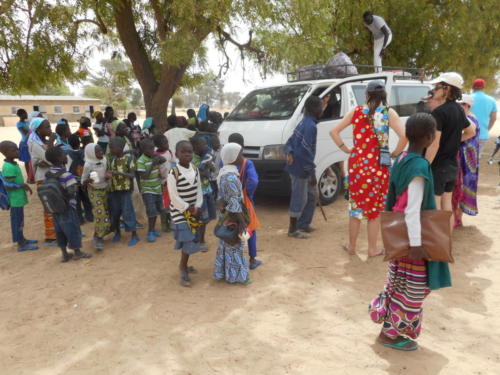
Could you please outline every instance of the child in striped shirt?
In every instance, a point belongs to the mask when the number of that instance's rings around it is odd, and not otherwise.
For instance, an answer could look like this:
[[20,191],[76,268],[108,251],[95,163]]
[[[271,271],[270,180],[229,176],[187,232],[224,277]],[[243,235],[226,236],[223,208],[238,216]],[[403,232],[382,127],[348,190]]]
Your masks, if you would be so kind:
[[147,238],[148,242],[156,242],[156,237],[160,237],[161,232],[155,229],[156,219],[163,213],[163,196],[162,181],[160,173],[160,165],[166,162],[165,158],[159,155],[155,155],[155,146],[152,138],[145,138],[140,143],[142,154],[137,161],[137,171],[140,177],[140,191],[141,191],[148,218],[148,233]]
[[190,282],[189,273],[194,273],[196,270],[192,267],[188,267],[188,261],[190,255],[200,251],[202,249],[192,229],[188,223],[188,220],[192,221],[199,213],[203,203],[203,198],[200,175],[198,170],[191,162],[193,158],[193,147],[189,141],[179,141],[176,146],[176,156],[179,162],[170,172],[167,179],[168,189],[171,201],[170,209],[173,226],[174,238],[176,241],[174,250],[182,250],[181,260],[179,265],[181,286],[190,286]]

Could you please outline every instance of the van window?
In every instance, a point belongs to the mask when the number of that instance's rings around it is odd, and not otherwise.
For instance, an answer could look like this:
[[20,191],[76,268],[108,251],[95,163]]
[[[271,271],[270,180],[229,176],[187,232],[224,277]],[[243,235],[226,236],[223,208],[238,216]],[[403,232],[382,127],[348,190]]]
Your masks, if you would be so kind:
[[293,114],[296,108],[310,87],[307,85],[291,85],[287,86],[260,89],[253,91],[246,96],[238,105],[228,117],[226,121],[282,120],[290,118]]
[[425,86],[393,86],[391,92],[391,104],[393,108],[401,117],[410,116],[418,111],[422,111],[422,104],[423,102],[421,98],[427,95],[429,87]]
[[320,120],[323,121],[335,119],[339,119],[341,110],[341,88],[337,87],[328,94],[329,98],[327,105],[324,111]]
[[361,105],[365,104],[366,100],[365,92],[366,90],[366,85],[358,84],[360,85],[353,85],[351,86],[357,103],[357,105]]

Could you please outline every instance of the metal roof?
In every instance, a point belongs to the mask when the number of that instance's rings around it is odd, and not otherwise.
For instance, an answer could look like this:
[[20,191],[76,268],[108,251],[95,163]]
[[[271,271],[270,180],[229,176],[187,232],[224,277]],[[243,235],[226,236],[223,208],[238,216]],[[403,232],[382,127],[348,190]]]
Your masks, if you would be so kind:
[[101,99],[76,96],[68,96],[46,95],[0,95],[0,101],[59,101],[99,101]]

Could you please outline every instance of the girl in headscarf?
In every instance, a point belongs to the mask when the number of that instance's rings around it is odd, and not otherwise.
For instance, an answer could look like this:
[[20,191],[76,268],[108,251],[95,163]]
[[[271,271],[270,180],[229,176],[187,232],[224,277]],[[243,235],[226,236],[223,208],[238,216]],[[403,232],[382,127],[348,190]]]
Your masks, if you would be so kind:
[[[54,142],[56,138],[56,134],[52,133],[50,124],[48,120],[44,118],[36,117],[31,122],[31,133],[28,139],[28,146],[32,161],[32,165],[34,172],[36,185],[42,184],[45,179],[45,175],[48,171],[50,167],[50,163],[45,158],[45,153],[47,149],[54,147]],[[44,212],[45,240],[45,244],[48,246],[57,246],[55,229],[52,215]]]
[[[241,167],[244,159],[242,155],[242,147],[236,143],[228,143],[222,148],[221,157],[224,165],[219,172],[217,180],[218,184],[219,198],[223,203],[223,209],[221,213],[220,222],[228,222],[236,223],[239,234],[245,233],[247,224],[245,219],[242,186],[239,178],[238,167]],[[221,240],[218,247],[214,266],[214,277],[217,279],[224,279],[230,283],[238,283],[247,284],[250,282],[249,277],[249,268],[244,251],[244,242],[239,235],[232,244]]]
[[142,137],[144,138],[151,137],[154,135],[154,129],[155,125],[154,124],[153,117],[149,117],[145,119],[143,123],[142,133]]
[[202,246],[199,243],[195,235],[196,231],[192,224],[196,222],[195,218],[199,215],[203,202],[203,198],[200,175],[198,169],[191,163],[193,156],[193,148],[190,142],[182,140],[176,144],[176,155],[178,162],[176,166],[172,168],[167,178],[167,185],[170,198],[170,212],[175,242],[174,250],[182,250],[181,260],[179,265],[180,273],[180,282],[182,286],[191,286],[189,274],[197,271],[192,267],[188,267],[189,256],[202,250]]
[[98,144],[92,143],[85,146],[85,163],[82,175],[83,185],[87,187],[89,198],[92,204],[95,228],[94,235],[96,250],[102,250],[104,247],[103,237],[110,232],[110,220],[108,212],[108,182],[106,176],[106,167],[107,165],[103,150]]

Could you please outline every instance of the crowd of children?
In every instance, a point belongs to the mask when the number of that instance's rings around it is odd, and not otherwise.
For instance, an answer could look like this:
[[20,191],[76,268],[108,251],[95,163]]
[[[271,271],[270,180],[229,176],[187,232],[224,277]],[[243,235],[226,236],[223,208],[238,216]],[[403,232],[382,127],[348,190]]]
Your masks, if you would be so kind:
[[[123,122],[116,118],[112,107],[106,107],[104,113],[94,112],[95,125],[86,117],[82,117],[77,131],[72,134],[68,121],[62,119],[57,122],[54,134],[49,121],[38,114],[29,121],[25,110],[18,111],[23,139],[19,148],[11,141],[0,142],[0,151],[5,157],[1,181],[7,192],[7,203],[11,216],[12,238],[20,251],[38,250],[37,241],[26,239],[23,234],[24,220],[24,206],[28,203],[27,192],[32,193],[30,186],[24,182],[24,177],[16,160],[22,156],[37,185],[38,195],[44,208],[45,244],[60,247],[63,261],[92,257],[82,250],[82,237],[81,224],[93,222],[93,245],[96,251],[102,251],[108,238],[113,242],[120,242],[122,229],[131,234],[126,245],[134,247],[140,240],[137,229],[142,228],[139,211],[144,210],[147,218],[146,242],[156,242],[163,232],[172,232],[176,249],[181,250],[180,281],[183,286],[190,286],[189,274],[196,271],[187,264],[190,255],[199,251],[207,252],[206,229],[208,223],[219,218],[216,203],[218,190],[217,177],[223,165],[219,140],[216,132],[219,124],[209,120],[222,118],[210,114],[208,106],[203,106],[198,117],[193,109],[188,111],[190,121],[182,117],[172,116],[168,118],[169,129],[163,134],[156,134],[154,118],[146,118],[142,128],[136,124],[137,116],[131,112]],[[252,217],[256,217],[251,200],[258,180],[253,165],[249,161],[240,183],[242,189],[240,205],[251,209]],[[238,272],[246,277],[233,278],[230,274],[225,278],[229,282],[249,283],[248,270],[262,264],[256,258],[255,234],[252,230],[250,257],[249,262],[238,260],[238,266],[231,265],[228,269],[242,268]],[[244,194],[249,194],[250,200],[245,202]],[[243,139],[235,140],[242,145]],[[96,144],[91,130],[95,132]],[[242,147],[238,146],[241,155]]]

